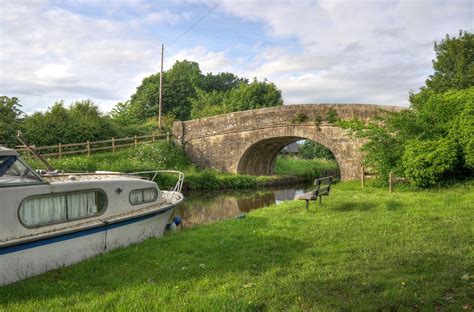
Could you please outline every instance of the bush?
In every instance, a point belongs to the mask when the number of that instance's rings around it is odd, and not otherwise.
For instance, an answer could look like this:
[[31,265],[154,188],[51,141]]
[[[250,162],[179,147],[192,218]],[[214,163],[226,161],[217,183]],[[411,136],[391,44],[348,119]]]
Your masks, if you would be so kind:
[[443,176],[445,176],[454,169],[457,161],[457,153],[456,144],[448,138],[445,138],[437,140],[427,140],[423,141],[419,140],[413,140],[407,143],[402,159],[405,170],[406,177],[410,180],[413,185],[423,187],[432,186],[438,184],[442,181]]

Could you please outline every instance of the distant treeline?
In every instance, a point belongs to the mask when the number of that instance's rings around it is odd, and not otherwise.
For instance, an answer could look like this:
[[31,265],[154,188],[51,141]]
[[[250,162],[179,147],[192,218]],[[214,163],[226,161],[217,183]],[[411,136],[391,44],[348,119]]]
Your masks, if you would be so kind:
[[[0,145],[17,146],[16,133],[20,129],[28,142],[38,146],[51,145],[59,143],[70,143],[108,139],[112,137],[120,137],[147,134],[158,130],[157,116],[159,99],[159,74],[155,74],[143,79],[142,83],[128,101],[118,103],[110,114],[103,114],[91,100],[76,101],[68,106],[62,101],[56,102],[44,112],[37,112],[30,114],[23,114],[20,99],[14,97],[0,96]],[[265,81],[249,80],[227,72],[215,74],[211,73],[202,74],[198,63],[184,60],[176,62],[170,70],[163,73],[163,131],[169,131],[174,120],[185,120],[224,113],[257,108],[282,105],[281,91],[272,83]]]

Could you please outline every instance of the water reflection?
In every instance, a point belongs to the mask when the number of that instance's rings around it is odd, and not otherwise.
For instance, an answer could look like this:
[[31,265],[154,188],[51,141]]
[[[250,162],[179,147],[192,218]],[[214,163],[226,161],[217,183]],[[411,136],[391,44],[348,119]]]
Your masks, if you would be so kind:
[[183,223],[183,227],[187,227],[198,224],[202,224],[224,219],[231,219],[237,217],[243,212],[248,212],[252,210],[276,204],[280,204],[285,201],[292,200],[297,196],[312,189],[311,183],[306,185],[286,186],[275,188],[262,188],[255,190],[225,190],[211,191],[207,190],[199,191],[191,191],[185,192],[186,199],[184,203],[175,210],[175,215],[181,216]]

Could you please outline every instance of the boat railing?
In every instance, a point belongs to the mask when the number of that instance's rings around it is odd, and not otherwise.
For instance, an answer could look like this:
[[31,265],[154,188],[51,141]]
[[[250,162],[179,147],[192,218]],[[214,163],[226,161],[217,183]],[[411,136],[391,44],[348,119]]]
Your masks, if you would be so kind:
[[172,196],[171,194],[170,200],[172,200],[175,196],[177,197],[181,196],[181,193],[184,181],[184,173],[174,170],[155,170],[151,171],[146,171],[129,173],[127,174],[134,175],[140,175],[138,176],[146,175],[148,176],[152,174],[154,175],[150,178],[150,181],[154,181],[159,174],[175,174],[178,176],[177,181],[172,191]]

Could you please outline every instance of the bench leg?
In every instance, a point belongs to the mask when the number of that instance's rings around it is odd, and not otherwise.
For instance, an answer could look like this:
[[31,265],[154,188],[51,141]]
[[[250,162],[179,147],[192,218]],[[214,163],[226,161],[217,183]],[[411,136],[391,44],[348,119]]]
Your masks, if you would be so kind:
[[309,200],[306,200],[306,209],[309,210]]
[[319,204],[322,205],[322,196],[319,196]]

